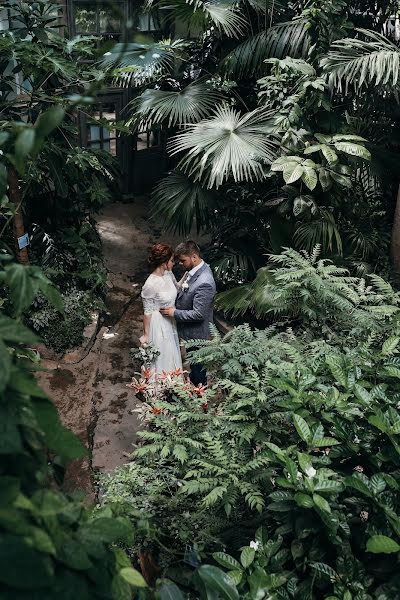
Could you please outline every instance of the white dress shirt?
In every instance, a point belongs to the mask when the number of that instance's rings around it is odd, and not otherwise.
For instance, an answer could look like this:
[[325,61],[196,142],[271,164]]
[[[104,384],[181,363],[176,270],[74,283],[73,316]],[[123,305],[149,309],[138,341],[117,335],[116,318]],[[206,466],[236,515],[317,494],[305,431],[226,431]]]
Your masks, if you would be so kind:
[[204,265],[204,261],[202,260],[199,264],[191,269],[188,273],[186,279],[187,283],[193,275]]

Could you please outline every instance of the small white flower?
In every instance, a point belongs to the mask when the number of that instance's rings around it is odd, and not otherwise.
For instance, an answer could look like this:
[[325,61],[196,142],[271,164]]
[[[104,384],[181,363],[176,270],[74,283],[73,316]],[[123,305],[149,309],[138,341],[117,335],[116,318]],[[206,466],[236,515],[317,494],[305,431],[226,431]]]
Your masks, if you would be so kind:
[[190,285],[186,282],[185,281],[182,285],[182,290],[187,290],[189,286]]
[[256,552],[259,548],[260,544],[260,542],[256,541],[251,541],[249,545],[250,547],[251,548],[255,550]]
[[306,474],[307,476],[311,478],[312,478],[316,475],[316,471],[312,466],[308,468],[307,467]]

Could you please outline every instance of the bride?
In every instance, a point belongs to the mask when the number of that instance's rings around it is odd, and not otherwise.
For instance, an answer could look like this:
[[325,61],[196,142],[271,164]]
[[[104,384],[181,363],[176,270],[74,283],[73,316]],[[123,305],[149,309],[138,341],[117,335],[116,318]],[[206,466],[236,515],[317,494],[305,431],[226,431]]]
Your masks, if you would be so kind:
[[182,362],[176,325],[175,320],[164,316],[160,313],[158,309],[174,306],[177,293],[178,284],[172,271],[173,263],[173,251],[170,246],[159,243],[152,247],[148,260],[152,272],[145,282],[141,293],[144,310],[143,324],[144,328],[144,333],[140,340],[141,345],[151,344],[158,349],[160,353],[152,366],[155,378],[164,371],[174,371],[182,368]]

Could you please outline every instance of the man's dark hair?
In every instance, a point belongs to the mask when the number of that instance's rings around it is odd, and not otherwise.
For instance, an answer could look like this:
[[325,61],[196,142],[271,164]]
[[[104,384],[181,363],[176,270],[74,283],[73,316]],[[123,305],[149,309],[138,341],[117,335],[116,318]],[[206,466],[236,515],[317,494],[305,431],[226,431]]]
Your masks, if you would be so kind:
[[187,240],[187,241],[180,243],[175,249],[175,256],[179,257],[180,256],[190,256],[194,254],[201,256],[201,254],[200,247],[192,240]]

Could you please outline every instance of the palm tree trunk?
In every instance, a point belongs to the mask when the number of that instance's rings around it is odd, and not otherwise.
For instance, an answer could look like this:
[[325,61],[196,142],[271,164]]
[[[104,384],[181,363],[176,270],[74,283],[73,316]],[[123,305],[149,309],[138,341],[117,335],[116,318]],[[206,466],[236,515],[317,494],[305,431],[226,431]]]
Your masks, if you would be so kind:
[[18,179],[18,175],[14,167],[10,166],[8,170],[9,198],[12,203],[14,203],[16,210],[13,221],[14,238],[16,257],[21,264],[28,265],[29,261],[28,251],[27,248],[19,249],[18,242],[18,238],[24,235],[25,233],[22,210],[22,199]]

